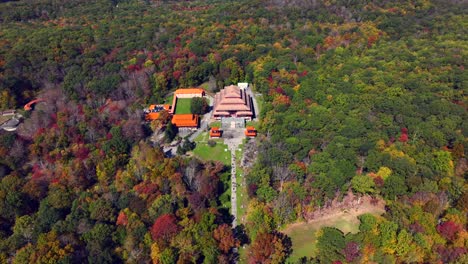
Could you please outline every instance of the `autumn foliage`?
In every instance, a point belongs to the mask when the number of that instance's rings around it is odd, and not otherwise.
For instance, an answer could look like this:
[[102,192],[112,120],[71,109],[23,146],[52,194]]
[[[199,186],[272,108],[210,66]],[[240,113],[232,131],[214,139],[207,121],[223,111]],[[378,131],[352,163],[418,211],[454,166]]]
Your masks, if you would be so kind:
[[152,237],[154,241],[161,240],[167,240],[178,231],[177,221],[174,215],[170,214],[165,214],[156,219],[156,220],[151,228],[150,232]]
[[290,239],[281,233],[262,233],[257,236],[255,240],[250,247],[248,253],[248,263],[251,264],[263,263],[267,264],[274,263],[281,263],[288,257],[291,252],[291,243]]
[[461,227],[457,224],[451,221],[447,221],[442,223],[437,226],[437,231],[444,237],[449,240],[453,240],[457,234],[461,229]]
[[239,241],[237,241],[234,237],[234,235],[232,229],[229,225],[225,224],[223,224],[219,226],[214,230],[213,236],[218,242],[219,243],[219,247],[222,251],[226,253],[230,251],[233,247],[235,247],[239,246]]

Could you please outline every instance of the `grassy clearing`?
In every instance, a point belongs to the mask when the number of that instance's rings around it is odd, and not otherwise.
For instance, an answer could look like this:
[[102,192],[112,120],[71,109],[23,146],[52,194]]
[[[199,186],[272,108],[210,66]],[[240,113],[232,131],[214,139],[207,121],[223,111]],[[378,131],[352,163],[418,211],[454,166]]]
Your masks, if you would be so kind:
[[287,235],[291,237],[292,243],[293,251],[292,255],[287,259],[291,262],[294,262],[304,256],[311,257],[315,257],[317,252],[316,253],[317,231],[321,228],[326,226],[338,228],[345,233],[358,233],[359,222],[356,217],[356,221],[350,221],[347,219],[337,218],[339,219],[329,220],[318,223],[302,223],[294,224],[286,230],[284,231]]
[[204,133],[200,133],[194,140],[198,145],[199,142],[206,143],[208,141],[209,137],[208,133],[206,132],[202,132]]
[[172,105],[173,99],[174,94],[173,96],[173,94],[169,96],[165,98],[164,99],[164,104],[168,104]]
[[241,159],[243,154],[243,144],[238,147],[242,150],[236,150],[236,162],[237,166],[236,175],[237,189],[236,187],[237,199],[237,209],[239,221],[240,224],[242,222],[242,218],[245,216],[247,208],[248,203],[247,199],[248,197],[247,191],[247,187],[243,184],[245,175],[243,170],[240,166]]
[[384,211],[383,208],[367,206],[364,206],[358,210],[339,211],[313,220],[307,223],[305,222],[291,224],[281,231],[290,236],[292,241],[293,253],[288,259],[289,262],[294,262],[304,256],[311,257],[315,257],[316,253],[317,231],[324,227],[334,227],[341,230],[344,234],[351,233],[357,233],[359,229],[359,221],[358,216],[365,213],[369,213],[381,215]]
[[263,107],[264,101],[263,95],[257,95],[255,96],[257,103],[259,109],[256,109],[256,114],[258,118],[261,116],[261,112]]
[[256,127],[254,128],[258,130],[260,125],[261,124],[257,121],[247,121],[246,124],[246,126],[251,126]]
[[230,151],[227,150],[227,146],[223,143],[222,139],[213,139],[216,143],[215,147],[210,147],[207,143],[209,136],[207,132],[203,132],[195,140],[196,144],[196,148],[193,150],[193,154],[203,160],[210,160],[219,161],[228,166],[230,165],[231,155]]
[[314,226],[305,225],[300,227],[293,229],[288,234],[291,238],[292,242],[293,252],[291,256],[287,259],[291,262],[294,262],[304,256],[311,257],[316,257],[316,241],[317,243],[316,231],[319,229]]
[[243,248],[242,246],[238,248],[239,258],[239,262],[240,264],[244,264],[247,263],[247,251],[248,247],[246,244],[246,248]]
[[209,126],[212,127],[221,127],[221,122],[219,121],[213,121],[215,122],[211,122]]
[[191,98],[178,98],[176,102],[176,106],[175,113],[178,114],[190,114],[191,112],[190,106],[191,104]]
[[197,144],[200,143],[205,143],[205,144],[209,141],[207,140],[212,140],[218,143],[219,143],[223,144],[224,142],[222,138],[210,138],[208,132],[202,132],[204,133],[200,133],[194,140]]
[[209,87],[209,82],[205,82],[198,87],[200,87],[207,91]]

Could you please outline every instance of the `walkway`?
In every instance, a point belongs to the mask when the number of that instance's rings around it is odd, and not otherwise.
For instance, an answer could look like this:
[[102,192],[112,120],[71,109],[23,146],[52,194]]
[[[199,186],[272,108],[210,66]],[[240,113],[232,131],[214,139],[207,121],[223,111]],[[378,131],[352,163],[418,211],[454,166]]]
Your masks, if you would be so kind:
[[231,160],[232,158],[231,165],[231,212],[233,216],[233,220],[232,225],[234,229],[237,225],[237,198],[236,189],[237,185],[236,180],[236,148],[231,148]]
[[231,213],[234,219],[232,224],[233,228],[237,226],[238,221],[237,202],[237,195],[236,188],[237,190],[236,174],[237,170],[236,165],[236,151],[242,143],[242,140],[245,138],[243,134],[243,129],[228,129],[224,131],[224,142],[228,147],[231,152]]
[[251,96],[254,108],[255,119],[254,117],[253,121],[257,121],[259,120],[260,110],[258,105],[256,96],[252,90],[251,85],[253,84],[250,84],[247,88],[246,90],[247,94]]

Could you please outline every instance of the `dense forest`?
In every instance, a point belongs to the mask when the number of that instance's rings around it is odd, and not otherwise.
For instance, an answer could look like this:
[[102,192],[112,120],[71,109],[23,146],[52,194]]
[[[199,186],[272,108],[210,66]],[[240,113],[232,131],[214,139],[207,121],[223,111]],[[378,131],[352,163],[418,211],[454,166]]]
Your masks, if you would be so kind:
[[[284,263],[294,249],[281,228],[291,223],[307,220],[307,215],[352,191],[357,196],[369,196],[386,202],[383,216],[368,214],[360,216],[359,233],[345,234],[336,228],[324,227],[318,240],[316,257],[303,257],[298,263],[468,263],[467,213],[468,209],[468,140],[467,84],[468,26],[466,1],[418,0],[379,1],[317,0],[162,1],[142,0],[21,0],[0,2],[0,110],[22,108],[25,103],[39,97],[46,100],[33,111],[24,113],[24,120],[15,133],[0,131],[0,263],[234,263],[238,258],[237,249],[245,246],[245,260],[249,263]],[[232,229],[230,210],[221,206],[229,181],[229,168],[220,163],[184,157],[168,158],[147,139],[156,127],[143,123],[141,109],[149,103],[159,102],[171,90],[208,83],[211,92],[240,81],[252,83],[255,91],[263,94],[264,101],[257,142],[259,155],[247,176],[249,203],[245,224]]]

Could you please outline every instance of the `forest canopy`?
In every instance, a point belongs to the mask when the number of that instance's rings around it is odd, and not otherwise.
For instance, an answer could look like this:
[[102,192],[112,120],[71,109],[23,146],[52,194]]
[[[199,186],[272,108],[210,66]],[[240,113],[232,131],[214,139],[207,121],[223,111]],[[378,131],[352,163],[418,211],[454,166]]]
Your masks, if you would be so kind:
[[[0,1],[0,110],[19,109],[34,98],[44,98],[34,111],[25,113],[23,122],[15,133],[0,132],[0,262],[25,263],[121,263],[231,263],[240,257],[234,249],[246,244],[244,259],[249,263],[283,263],[295,249],[281,228],[298,221],[307,221],[310,214],[351,192],[360,197],[368,196],[386,202],[385,213],[381,216],[366,214],[359,217],[359,232],[346,234],[335,228],[323,227],[316,242],[317,254],[299,259],[299,263],[425,262],[464,263],[468,261],[467,209],[468,205],[467,168],[468,130],[466,96],[468,80],[465,70],[468,55],[466,1],[417,0],[413,1],[304,1],[300,0],[238,1],[66,0]],[[231,228],[232,217],[227,209],[230,169],[222,163],[183,156],[169,158],[149,140],[152,127],[142,122],[142,109],[150,103],[160,103],[173,89],[206,85],[211,93],[236,82],[247,82],[263,97],[256,163],[247,172],[248,205],[245,225]],[[206,101],[194,102],[193,108],[205,112]]]

